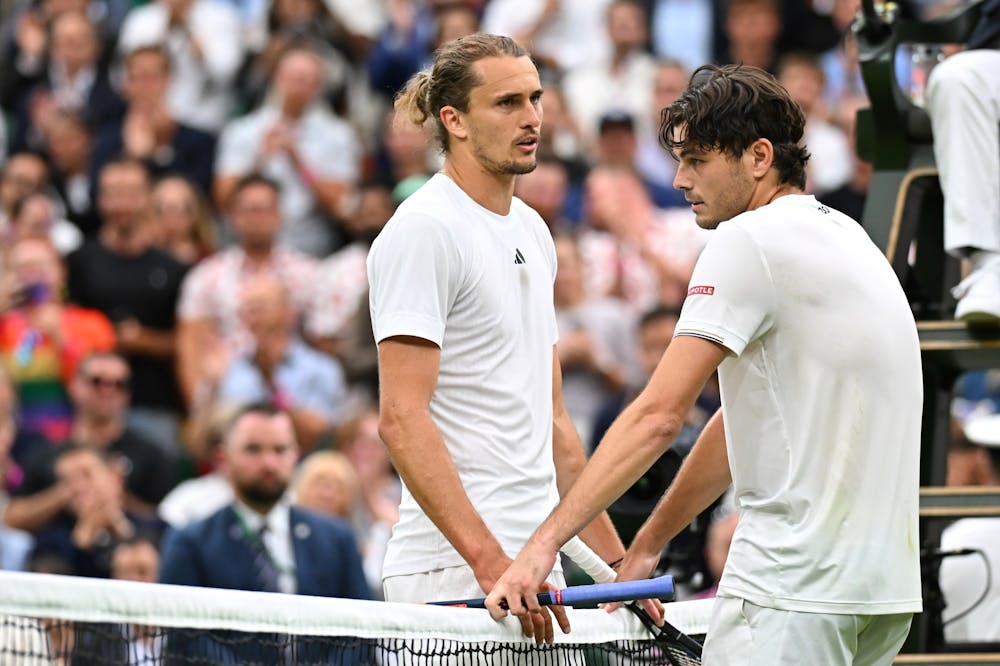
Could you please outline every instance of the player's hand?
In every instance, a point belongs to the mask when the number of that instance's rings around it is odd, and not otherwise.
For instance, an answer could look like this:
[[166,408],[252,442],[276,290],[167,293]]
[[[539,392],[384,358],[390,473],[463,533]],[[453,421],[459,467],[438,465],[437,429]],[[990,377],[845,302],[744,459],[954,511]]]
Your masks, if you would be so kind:
[[[617,567],[618,575],[615,582],[649,579],[659,561],[659,550],[654,553],[638,548],[633,544]],[[639,602],[653,620],[657,626],[663,626],[664,614],[662,603],[657,599],[644,599]],[[600,605],[609,613],[614,611],[621,607],[624,602],[614,602]]]
[[[484,604],[495,621],[499,620],[509,613],[517,617],[526,636],[533,636],[538,644],[554,641],[554,631],[552,625],[552,615],[556,618],[562,632],[569,633],[570,627],[565,608],[561,606],[542,607],[537,601],[537,593],[556,589],[544,580],[555,564],[556,551],[549,552],[529,543],[491,588]],[[500,606],[501,601],[507,601],[507,611]]]

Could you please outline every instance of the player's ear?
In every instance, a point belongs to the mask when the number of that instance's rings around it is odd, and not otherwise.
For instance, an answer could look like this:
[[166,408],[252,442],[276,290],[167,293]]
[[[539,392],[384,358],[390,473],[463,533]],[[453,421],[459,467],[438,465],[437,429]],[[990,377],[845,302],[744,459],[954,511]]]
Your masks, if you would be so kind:
[[465,139],[468,134],[464,114],[456,108],[452,106],[443,106],[439,112],[441,120],[446,130],[452,135],[459,139]]
[[773,144],[767,139],[763,138],[759,138],[748,147],[746,154],[752,159],[752,172],[755,178],[763,178],[773,165],[774,161],[774,149]]

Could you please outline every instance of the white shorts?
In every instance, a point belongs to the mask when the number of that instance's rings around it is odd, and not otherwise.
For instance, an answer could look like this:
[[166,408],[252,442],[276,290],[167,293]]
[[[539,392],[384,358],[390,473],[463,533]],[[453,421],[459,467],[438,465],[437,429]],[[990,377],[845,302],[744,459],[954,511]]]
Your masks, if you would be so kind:
[[897,655],[909,631],[912,614],[872,615],[829,614],[787,611],[761,607],[739,598],[718,597],[714,606],[703,654],[703,666],[777,666],[811,664],[830,666],[890,666]]

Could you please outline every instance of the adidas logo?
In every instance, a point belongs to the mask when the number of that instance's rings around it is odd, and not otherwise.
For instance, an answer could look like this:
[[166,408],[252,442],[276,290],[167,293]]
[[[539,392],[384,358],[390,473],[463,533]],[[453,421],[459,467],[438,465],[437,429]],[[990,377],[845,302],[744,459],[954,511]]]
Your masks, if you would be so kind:
[[525,264],[526,262],[524,257],[520,250],[516,249],[514,261],[515,264]]

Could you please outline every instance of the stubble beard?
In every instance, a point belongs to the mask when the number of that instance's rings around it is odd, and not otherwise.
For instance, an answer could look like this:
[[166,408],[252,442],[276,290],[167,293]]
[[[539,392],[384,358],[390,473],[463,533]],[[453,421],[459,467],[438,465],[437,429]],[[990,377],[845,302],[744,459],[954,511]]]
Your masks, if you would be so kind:
[[498,175],[522,175],[532,172],[537,166],[537,159],[533,154],[529,162],[521,162],[513,160],[497,161],[488,156],[481,146],[477,146],[474,151],[477,160],[488,172]]

